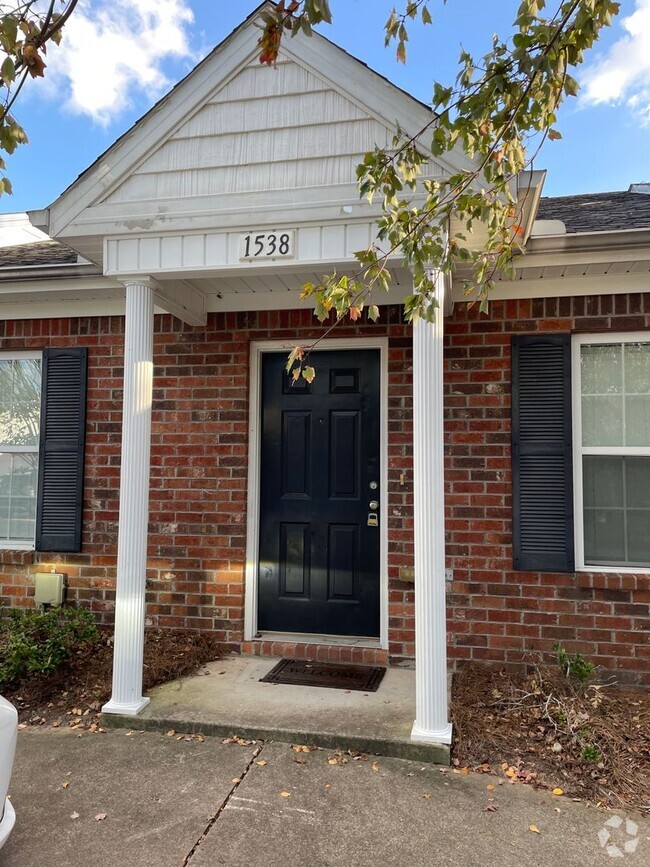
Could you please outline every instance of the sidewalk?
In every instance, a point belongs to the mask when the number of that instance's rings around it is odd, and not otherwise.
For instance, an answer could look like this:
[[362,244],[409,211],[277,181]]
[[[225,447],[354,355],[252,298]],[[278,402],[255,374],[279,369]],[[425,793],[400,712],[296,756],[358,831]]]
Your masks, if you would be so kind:
[[[11,794],[17,813],[17,827],[0,855],[0,867],[33,867],[37,864],[103,867],[361,867],[537,867],[555,864],[564,867],[605,867],[617,856],[621,864],[640,865],[650,862],[650,822],[634,817],[626,824],[623,814],[610,814],[519,784],[502,783],[489,775],[459,774],[448,768],[391,758],[354,759],[327,751],[296,752],[287,744],[223,744],[216,738],[178,740],[163,733],[116,730],[101,734],[42,729],[21,731]],[[615,845],[618,855],[606,851]]]
[[135,718],[104,714],[102,724],[107,727],[124,726],[163,731],[173,728],[178,731],[226,736],[235,733],[248,738],[304,743],[330,748],[340,746],[374,754],[449,764],[450,746],[411,743],[410,735],[415,717],[415,671],[406,669],[388,669],[377,691],[368,693],[325,688],[259,683],[261,679],[279,660],[236,656],[219,660],[204,667],[209,674],[199,674],[152,689],[150,704]]

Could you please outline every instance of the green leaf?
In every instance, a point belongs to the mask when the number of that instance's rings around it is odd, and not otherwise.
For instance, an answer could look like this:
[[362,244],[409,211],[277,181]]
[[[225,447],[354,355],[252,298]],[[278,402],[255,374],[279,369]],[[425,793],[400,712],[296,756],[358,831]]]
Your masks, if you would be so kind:
[[4,60],[0,69],[0,75],[2,79],[2,83],[5,85],[10,84],[15,80],[15,64],[13,59],[8,55]]

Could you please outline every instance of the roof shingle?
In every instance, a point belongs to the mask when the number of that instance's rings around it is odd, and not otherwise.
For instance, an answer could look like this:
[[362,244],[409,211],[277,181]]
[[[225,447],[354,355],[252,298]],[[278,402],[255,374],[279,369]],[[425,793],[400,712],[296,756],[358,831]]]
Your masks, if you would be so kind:
[[54,240],[45,240],[32,243],[0,248],[0,268],[4,268],[75,263],[78,261],[78,255],[76,251]]
[[541,198],[537,215],[538,220],[560,220],[564,222],[568,233],[594,232],[650,228],[650,194],[640,192],[617,191],[581,195]]

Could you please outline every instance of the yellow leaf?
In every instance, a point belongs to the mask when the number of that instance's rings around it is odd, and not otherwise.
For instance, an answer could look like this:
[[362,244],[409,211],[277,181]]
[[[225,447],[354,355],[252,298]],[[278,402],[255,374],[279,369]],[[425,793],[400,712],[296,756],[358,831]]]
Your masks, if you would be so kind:
[[172,729],[167,732],[167,736],[169,737],[173,737],[176,733],[175,730]]
[[287,791],[282,791],[281,793],[280,791],[280,796],[284,798],[289,798],[291,795],[291,793]]
[[338,763],[338,761],[336,757],[331,757],[327,760],[329,765],[337,765]]
[[426,793],[422,795],[422,798],[425,799],[429,800],[431,797],[432,796],[428,793]]
[[375,762],[372,763],[371,767],[372,771],[378,772],[380,768],[379,767],[379,763],[375,761]]
[[256,763],[258,766],[263,767],[267,764],[267,761],[263,759],[256,761]]
[[552,794],[556,796],[560,796],[564,794],[564,790],[560,788],[554,788],[552,792]]
[[534,833],[540,834],[541,833],[537,826],[533,824],[529,825],[529,830]]
[[494,785],[490,784],[488,784],[486,788],[487,788],[487,790],[491,791],[495,790],[496,787]]
[[233,783],[237,783],[241,782],[241,778],[232,778],[231,782]]

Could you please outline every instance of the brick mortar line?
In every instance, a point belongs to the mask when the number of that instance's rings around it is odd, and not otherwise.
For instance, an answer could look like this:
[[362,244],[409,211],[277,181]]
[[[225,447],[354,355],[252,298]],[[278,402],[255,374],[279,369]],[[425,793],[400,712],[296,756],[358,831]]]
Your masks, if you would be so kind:
[[226,797],[216,812],[211,818],[203,831],[194,844],[190,851],[180,864],[179,867],[187,867],[196,852],[214,826],[232,798],[234,794],[242,783],[250,770],[254,762],[263,750],[264,744],[255,748],[252,755],[243,772],[239,777],[239,781],[232,786]]

